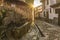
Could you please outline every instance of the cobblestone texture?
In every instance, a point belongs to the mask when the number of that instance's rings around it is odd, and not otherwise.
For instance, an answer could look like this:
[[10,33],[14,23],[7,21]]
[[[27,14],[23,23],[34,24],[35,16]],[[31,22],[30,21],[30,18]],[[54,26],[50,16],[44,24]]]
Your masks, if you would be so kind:
[[60,40],[60,27],[52,25],[43,21],[37,20],[35,22],[38,26],[42,32],[45,36],[46,37],[41,37],[41,34],[40,34],[38,29],[34,26],[33,28],[31,25],[31,27],[27,34],[26,34],[20,39],[18,40]]
[[39,40],[40,35],[38,29],[34,27],[31,27],[31,28],[26,35],[25,35],[19,40]]
[[45,36],[45,39],[43,40],[60,40],[60,27],[56,26],[53,25],[45,22],[44,21],[36,20],[36,22],[35,22],[40,28]]

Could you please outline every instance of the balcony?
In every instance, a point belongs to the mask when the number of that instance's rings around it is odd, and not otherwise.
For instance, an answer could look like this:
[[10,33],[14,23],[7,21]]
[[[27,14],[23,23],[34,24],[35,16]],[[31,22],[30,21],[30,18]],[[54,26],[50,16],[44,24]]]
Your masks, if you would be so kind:
[[60,5],[60,3],[55,3],[57,4],[51,5],[52,8],[57,7]]

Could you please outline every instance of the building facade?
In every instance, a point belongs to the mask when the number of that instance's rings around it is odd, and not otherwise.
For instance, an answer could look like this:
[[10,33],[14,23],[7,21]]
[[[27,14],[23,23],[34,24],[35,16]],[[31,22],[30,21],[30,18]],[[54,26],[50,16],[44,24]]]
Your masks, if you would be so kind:
[[56,1],[58,0],[41,0],[43,9],[42,16],[45,20],[46,21],[51,23],[55,23],[58,24],[58,14],[56,13],[54,8],[50,7],[50,6],[55,4],[60,0]]
[[41,14],[42,10],[42,5],[38,6],[35,8],[35,18],[40,18],[42,13]]
[[[51,5],[50,6],[55,10],[55,14],[57,14],[57,21],[58,19],[57,24],[60,25],[60,0],[56,0],[56,3]],[[55,16],[55,18],[56,18],[56,17]]]

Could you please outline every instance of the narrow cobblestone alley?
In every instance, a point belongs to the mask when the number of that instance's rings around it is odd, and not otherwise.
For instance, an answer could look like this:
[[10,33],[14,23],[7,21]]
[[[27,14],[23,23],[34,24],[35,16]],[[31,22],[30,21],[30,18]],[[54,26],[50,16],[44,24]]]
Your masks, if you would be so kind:
[[60,40],[60,0],[0,0],[0,40]]

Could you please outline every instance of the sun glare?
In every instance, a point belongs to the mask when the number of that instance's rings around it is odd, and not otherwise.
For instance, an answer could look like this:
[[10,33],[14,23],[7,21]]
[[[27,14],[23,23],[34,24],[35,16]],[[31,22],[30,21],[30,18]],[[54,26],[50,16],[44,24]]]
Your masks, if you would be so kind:
[[40,4],[40,0],[34,0],[34,7],[36,7],[42,4],[41,2]]

